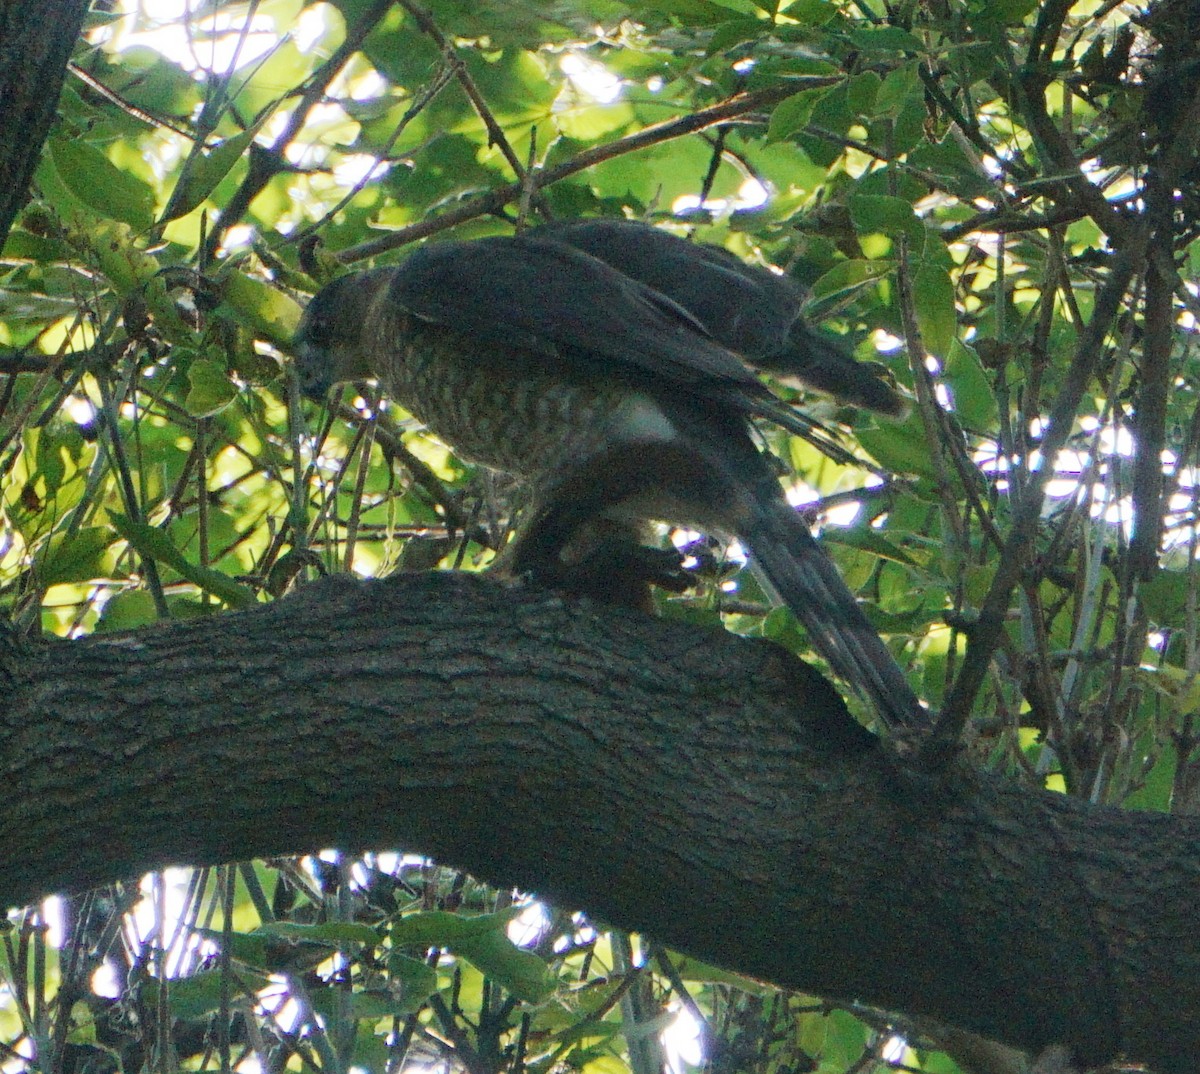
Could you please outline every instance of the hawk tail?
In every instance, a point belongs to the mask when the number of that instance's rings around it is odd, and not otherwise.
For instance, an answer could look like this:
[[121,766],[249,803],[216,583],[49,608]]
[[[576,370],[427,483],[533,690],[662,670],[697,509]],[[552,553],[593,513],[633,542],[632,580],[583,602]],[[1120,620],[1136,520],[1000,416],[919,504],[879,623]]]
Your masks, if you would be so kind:
[[770,587],[806,628],[814,648],[841,678],[866,696],[888,728],[913,726],[926,721],[925,712],[900,669],[829,558],[823,552],[799,515],[776,491],[758,498],[754,522],[742,535],[753,560]]

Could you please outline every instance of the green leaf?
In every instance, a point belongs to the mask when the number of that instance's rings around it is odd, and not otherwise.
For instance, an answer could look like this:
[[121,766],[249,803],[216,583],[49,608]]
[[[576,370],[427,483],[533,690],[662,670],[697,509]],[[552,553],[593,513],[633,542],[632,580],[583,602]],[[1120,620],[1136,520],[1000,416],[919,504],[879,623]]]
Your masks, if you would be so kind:
[[276,110],[272,107],[265,111],[251,127],[223,141],[208,152],[201,151],[188,158],[160,221],[164,223],[184,216],[196,209],[209,197],[246,151],[264,124]]
[[923,427],[918,416],[914,415],[903,424],[889,423],[886,428],[878,427],[859,430],[856,437],[864,448],[889,472],[914,474],[936,481],[936,474],[931,464],[927,443]]
[[829,1069],[844,1070],[854,1066],[863,1053],[868,1044],[869,1032],[865,1024],[848,1012],[838,1010],[834,1010],[821,1017],[825,1031],[825,1038],[822,1049],[822,1057]]
[[924,225],[916,216],[909,202],[900,198],[886,195],[854,194],[849,199],[849,208],[854,225],[859,234],[883,234],[895,237],[906,234],[915,251],[919,252],[924,247],[925,235]]
[[[877,139],[890,140],[891,150],[897,155],[909,153],[919,145],[926,133],[926,122],[928,117],[922,93],[911,95],[899,108],[895,117],[884,117],[870,126],[868,140],[873,142]],[[890,133],[882,130],[883,123],[890,123]]]
[[459,945],[454,952],[473,964],[480,972],[524,1002],[537,1003],[546,998],[555,989],[554,981],[544,961],[536,955],[515,945],[503,931],[496,930],[479,936]]
[[846,87],[846,96],[847,104],[853,113],[860,116],[873,115],[875,111],[875,102],[882,83],[878,74],[873,71],[866,71],[851,78]]
[[715,25],[728,19],[728,11],[710,0],[653,0],[646,3],[635,3],[629,6],[632,15],[645,19],[660,18],[666,14],[697,25]]
[[233,270],[222,281],[224,302],[233,312],[237,320],[258,336],[286,349],[290,344],[300,320],[301,310],[298,304],[282,291],[255,277]]
[[[1161,754],[1149,773],[1143,779],[1143,786],[1125,797],[1121,804],[1123,808],[1160,811],[1165,813],[1170,807],[1176,778],[1178,755],[1174,749],[1165,749]],[[1194,714],[1195,709],[1189,711]]]
[[106,603],[96,628],[97,632],[108,633],[131,630],[157,621],[158,616],[153,597],[147,590],[133,589],[118,593]]
[[1150,581],[1141,585],[1138,591],[1139,599],[1146,613],[1154,623],[1165,626],[1177,622],[1183,614],[1185,603],[1189,589],[1187,577],[1183,572],[1163,569],[1157,572]]
[[[219,1010],[221,1004],[223,971],[219,968],[200,972],[188,977],[171,979],[168,984],[169,1009],[173,1017],[187,1021],[202,1018]],[[229,978],[228,992],[231,997],[239,997],[265,986],[269,981],[269,976],[248,970],[240,969]],[[160,982],[152,979],[141,985],[148,1009],[154,1009],[158,1002]]]
[[287,922],[267,922],[255,929],[255,934],[263,934],[337,947],[350,943],[360,943],[372,947],[380,944],[381,936],[370,926],[354,922],[330,922],[312,925]]
[[372,1021],[415,1013],[423,1006],[430,992],[418,999],[414,994],[397,994],[388,990],[372,989],[348,993],[341,989],[322,988],[313,991],[311,995],[314,1007],[321,1015],[328,1019],[336,1018],[343,1009],[352,1020],[364,1019]]
[[101,150],[86,141],[55,136],[47,142],[54,165],[64,184],[79,201],[104,217],[126,223],[137,230],[148,228],[153,221],[154,193],[146,183],[113,164]]
[[369,1019],[373,1020],[414,1013],[419,1010],[427,996],[416,1002],[412,997],[400,997],[389,991],[372,989],[352,992],[349,997],[349,1014],[352,1019]]
[[201,152],[190,158],[174,189],[170,200],[161,218],[160,224],[185,216],[203,204],[217,186],[238,161],[256,134],[256,130],[247,130],[236,136],[225,140],[208,153]]
[[1038,5],[1038,0],[973,0],[969,5],[970,16],[972,23],[981,29],[989,30],[994,33],[999,33],[1008,27],[1021,26]]
[[394,994],[389,991],[375,988],[358,991],[348,991],[343,988],[312,988],[310,995],[314,1010],[327,1021],[333,1024],[343,1018],[372,1022],[413,1013],[421,1008],[425,997],[419,1002],[414,1002],[413,998]]
[[145,523],[136,522],[124,515],[110,511],[109,516],[118,532],[143,556],[168,565],[184,578],[234,608],[247,607],[257,602],[256,593],[221,572],[192,563],[171,542],[169,537],[163,530]]
[[[352,1050],[343,1069],[373,1072],[395,1069],[395,1056],[386,1036],[375,1034],[373,1020],[363,1020],[358,1025]],[[411,1064],[415,1067],[419,1068],[419,1064]]]
[[977,163],[968,157],[959,143],[947,137],[940,142],[921,144],[909,154],[909,163],[916,169],[930,173],[965,200],[978,196],[987,196],[995,193],[992,184],[982,172]]
[[191,415],[198,417],[209,417],[221,412],[237,397],[238,391],[222,364],[208,359],[198,359],[190,363],[187,374],[189,389],[184,401],[184,406]]
[[108,575],[105,554],[115,539],[111,530],[105,527],[84,527],[72,534],[62,531],[52,535],[37,565],[37,576],[39,583],[45,586],[76,582],[85,582]]
[[797,0],[787,6],[787,18],[800,24],[800,27],[777,26],[776,31],[782,38],[787,39],[789,29],[800,29],[805,33],[809,33],[809,28],[821,26],[838,16],[840,10],[828,0]]
[[957,335],[957,319],[953,284],[947,271],[938,265],[922,261],[913,274],[912,285],[915,314],[925,347],[934,355],[947,356]]
[[423,961],[398,953],[393,953],[387,960],[388,973],[392,986],[398,989],[405,1002],[415,1004],[414,1010],[438,989],[438,979],[436,971]]
[[1200,276],[1200,240],[1195,240],[1186,246],[1187,266],[1187,274],[1191,277],[1195,277]]
[[778,141],[805,127],[809,122],[816,106],[830,91],[826,88],[802,90],[784,100],[772,111],[768,126],[768,141]]
[[67,246],[56,238],[23,230],[15,226],[5,243],[4,252],[6,260],[51,263],[55,261],[64,261],[70,256]]
[[832,268],[813,283],[810,293],[812,297],[822,299],[821,306],[837,304],[866,287],[872,286],[879,280],[886,277],[895,270],[895,262],[890,260],[869,260],[860,259],[837,262]]
[[131,102],[153,114],[182,116],[188,114],[200,103],[202,92],[200,83],[181,67],[148,45],[133,45],[121,49],[119,67],[112,69],[117,81],[108,83]]
[[914,97],[922,97],[923,91],[915,62],[891,70],[885,77],[874,102],[875,108],[873,118],[884,116],[896,117]]
[[834,526],[823,529],[822,540],[871,552],[874,558],[888,560],[905,566],[914,567],[918,565],[915,560],[897,545],[872,528],[863,526],[849,529]]
[[1168,698],[1178,712],[1191,714],[1200,709],[1200,678],[1193,673],[1173,666],[1165,664],[1153,669],[1143,669],[1139,671],[1139,678],[1161,696]]
[[998,410],[991,382],[975,351],[955,338],[949,350],[944,365],[944,378],[952,390],[954,407],[965,427],[978,430],[993,429],[996,425]]
[[392,926],[391,936],[394,945],[414,944],[426,947],[443,947],[450,948],[464,940],[507,926],[520,912],[517,907],[495,914],[465,916],[443,911],[432,911],[407,914]]
[[898,53],[909,52],[924,53],[925,47],[921,40],[902,28],[893,26],[881,26],[855,30],[848,35],[855,45],[864,50],[885,52],[892,58]]
[[161,288],[161,279],[157,277],[160,267],[158,261],[136,245],[134,236],[128,225],[121,222],[108,222],[96,221],[96,226],[88,226],[88,237],[102,272],[118,293],[123,295],[142,289],[157,319],[162,314],[150,285],[157,280]]
[[769,30],[770,24],[758,18],[738,18],[724,22],[714,30],[706,50],[709,55],[725,51],[748,40],[754,40]]
[[763,10],[762,6],[750,0],[712,0],[712,2],[718,6],[747,15],[752,16],[756,13]]
[[195,928],[194,933],[209,940],[225,949],[234,961],[269,973],[278,968],[279,957],[272,958],[272,947],[277,951],[284,945],[260,935],[235,932],[226,935],[221,929]]
[[771,987],[751,979],[687,956],[673,955],[671,960],[681,980],[707,984],[718,984],[730,986],[747,993],[758,995],[767,995],[774,991]]
[[528,1002],[539,1002],[553,990],[554,983],[543,960],[511,942],[505,931],[509,922],[521,913],[521,908],[515,907],[500,913],[467,917],[440,911],[434,911],[407,915],[392,927],[393,945],[414,944],[424,947],[443,947],[471,963],[482,973],[507,989],[516,997]]

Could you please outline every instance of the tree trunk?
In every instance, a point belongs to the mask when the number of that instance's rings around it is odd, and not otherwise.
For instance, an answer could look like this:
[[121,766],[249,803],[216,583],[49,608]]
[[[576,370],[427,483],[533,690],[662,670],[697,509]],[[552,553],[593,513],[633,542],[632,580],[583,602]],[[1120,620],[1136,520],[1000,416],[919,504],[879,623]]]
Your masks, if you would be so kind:
[[905,771],[851,720],[825,680],[775,646],[458,575],[432,574],[369,582],[332,578],[271,606],[124,634],[30,646],[0,645],[0,682],[11,676],[0,727],[5,806],[0,825],[0,895],[15,904],[181,861],[199,864],[318,849],[402,846],[576,907],[722,966],[785,986],[930,1018],[1034,1051],[1061,1042],[1089,1065],[1119,1054],[1166,1072],[1189,1072],[1200,1049],[1200,932],[1193,927],[1200,858],[1200,821],[1095,807],[958,768],[937,779]]
[[28,195],[28,189],[48,133],[53,123],[69,57],[90,4],[90,0],[0,0],[0,250]]

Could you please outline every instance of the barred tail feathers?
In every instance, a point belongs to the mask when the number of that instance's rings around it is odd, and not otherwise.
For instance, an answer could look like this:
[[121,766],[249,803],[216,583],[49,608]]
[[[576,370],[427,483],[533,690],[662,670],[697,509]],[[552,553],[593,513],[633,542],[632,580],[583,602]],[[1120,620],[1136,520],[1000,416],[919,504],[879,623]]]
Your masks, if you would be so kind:
[[803,623],[815,648],[841,678],[864,694],[888,728],[912,726],[926,721],[925,712],[888,649],[866,617],[830,559],[825,555],[799,515],[781,496],[772,496],[769,503],[760,501],[754,523],[742,536],[756,566],[779,598]]

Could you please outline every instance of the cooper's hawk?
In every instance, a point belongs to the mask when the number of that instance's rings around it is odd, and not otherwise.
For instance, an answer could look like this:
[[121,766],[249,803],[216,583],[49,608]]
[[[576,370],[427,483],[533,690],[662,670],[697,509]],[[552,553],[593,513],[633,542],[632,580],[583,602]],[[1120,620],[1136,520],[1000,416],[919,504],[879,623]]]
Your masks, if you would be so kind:
[[[531,481],[538,493],[535,507],[514,541],[513,569],[554,574],[575,534],[600,518],[638,524],[654,519],[737,536],[766,580],[805,625],[815,647],[842,678],[867,695],[884,721],[893,726],[921,721],[924,713],[896,664],[835,569],[781,491],[774,459],[756,447],[752,420],[759,417],[795,428],[794,413],[761,383],[739,355],[721,344],[683,304],[582,250],[547,236],[530,235],[424,245],[399,265],[341,277],[313,297],[295,341],[298,369],[307,394],[321,396],[337,381],[372,377],[461,456]],[[705,264],[714,256],[699,247],[697,257]]]

